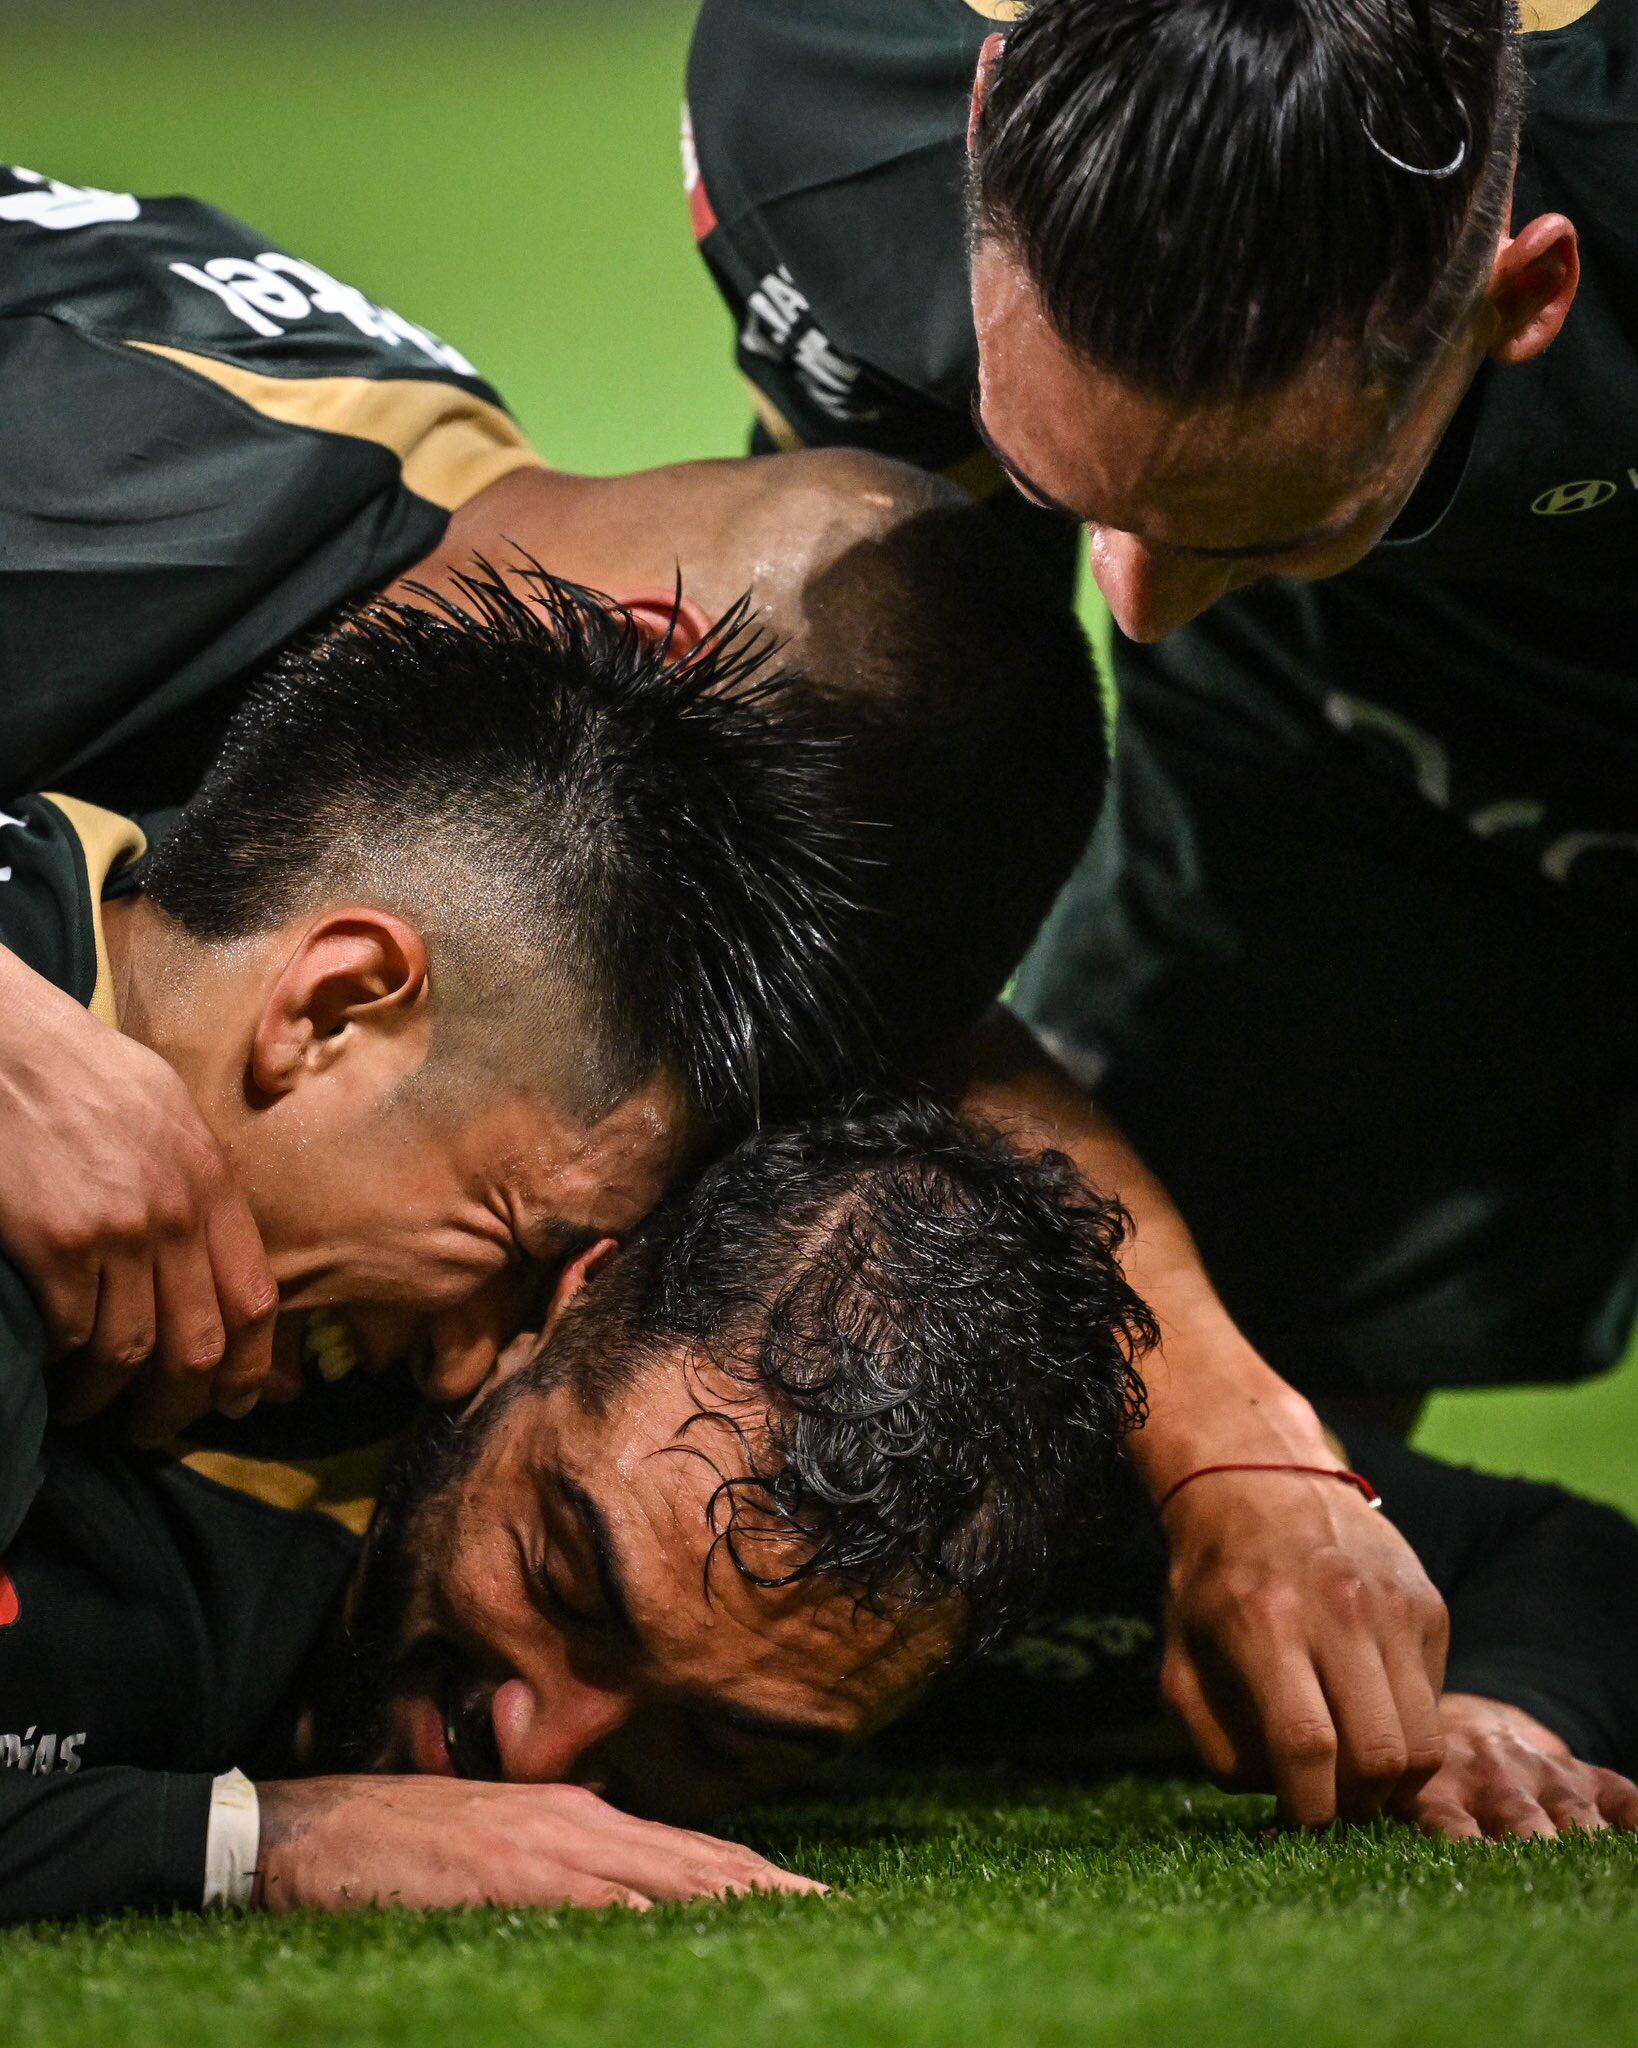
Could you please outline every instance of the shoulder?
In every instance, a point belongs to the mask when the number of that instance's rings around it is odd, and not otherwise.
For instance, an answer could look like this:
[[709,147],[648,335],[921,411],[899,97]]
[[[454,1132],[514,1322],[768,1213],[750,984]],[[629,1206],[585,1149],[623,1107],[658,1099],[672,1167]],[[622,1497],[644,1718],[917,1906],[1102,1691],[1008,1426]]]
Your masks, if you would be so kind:
[[768,0],[708,0],[699,18],[688,65],[689,168],[695,228],[720,283],[743,306],[758,289],[765,295],[761,340],[776,348],[794,316],[808,313],[837,352],[916,395],[965,409],[973,352],[966,293],[963,211],[966,115],[980,47],[996,26],[991,0],[902,0],[887,10],[869,0],[827,0],[797,9]]
[[116,371],[146,370],[151,387],[179,378],[230,402],[217,410],[225,433],[251,413],[260,428],[341,436],[396,455],[407,473],[420,457],[422,494],[434,503],[460,502],[507,469],[535,459],[496,394],[457,347],[220,210],[185,196],[150,198],[64,183],[28,169],[0,169],[0,311],[13,389],[37,356],[43,402],[60,401],[68,385],[104,382]]
[[[97,980],[96,920],[85,840],[66,809],[42,795],[0,800],[0,942],[46,979],[89,1006]],[[114,817],[85,805],[74,807],[97,817]]]
[[1638,185],[1638,153],[1633,146],[1633,127],[1638,124],[1638,0],[1521,0],[1522,49],[1530,83],[1525,129],[1532,147],[1571,170],[1578,161],[1620,176],[1624,193]]
[[421,375],[479,381],[474,366],[455,348],[313,265],[284,251],[258,230],[190,196],[146,197],[69,184],[22,167],[0,168],[0,315],[47,314],[124,345],[193,350],[273,374]]

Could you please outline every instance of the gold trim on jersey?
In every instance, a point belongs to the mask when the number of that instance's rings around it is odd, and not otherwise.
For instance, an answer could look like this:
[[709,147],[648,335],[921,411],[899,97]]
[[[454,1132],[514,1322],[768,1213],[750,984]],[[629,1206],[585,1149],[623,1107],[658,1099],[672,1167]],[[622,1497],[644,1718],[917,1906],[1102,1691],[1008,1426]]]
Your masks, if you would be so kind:
[[88,1008],[100,1021],[117,1030],[119,1026],[112,970],[102,915],[102,896],[112,874],[147,852],[146,836],[131,819],[66,795],[44,791],[45,798],[61,812],[81,844],[87,870],[97,971],[94,990]]
[[324,1516],[359,1538],[366,1533],[390,1458],[398,1446],[396,1438],[325,1458],[291,1462],[250,1457],[219,1450],[187,1450],[179,1445],[171,1448],[185,1468],[201,1477],[281,1511]]
[[752,398],[759,421],[780,452],[796,452],[807,446],[801,436],[772,399],[747,377],[744,382]]
[[1580,20],[1598,4],[1598,0],[1521,0],[1521,30],[1524,35],[1549,32],[1569,26]]
[[448,512],[458,509],[501,478],[521,468],[544,466],[512,418],[497,406],[458,386],[428,379],[350,377],[287,378],[264,375],[224,361],[158,343],[133,342],[128,345],[156,355],[210,381],[270,421],[372,442],[398,456],[405,489]]
[[965,4],[974,12],[991,21],[1008,24],[1021,20],[1028,10],[1029,0],[965,0]]

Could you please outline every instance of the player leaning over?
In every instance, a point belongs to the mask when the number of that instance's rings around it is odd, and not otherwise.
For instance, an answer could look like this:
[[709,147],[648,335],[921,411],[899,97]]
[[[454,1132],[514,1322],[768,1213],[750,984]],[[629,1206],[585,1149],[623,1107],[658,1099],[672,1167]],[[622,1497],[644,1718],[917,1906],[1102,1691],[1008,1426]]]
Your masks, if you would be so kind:
[[[734,311],[767,442],[854,442],[1015,487],[994,508],[1068,574],[1080,525],[1113,617],[1122,724],[1111,813],[1020,983],[1019,1009],[1085,1078],[1178,1200],[1202,1255],[1176,1230],[1155,1259],[1157,1196],[1139,1186],[1139,1284],[1160,1307],[1170,1372],[1152,1371],[1153,1419],[1135,1449],[1157,1497],[1201,1464],[1324,1460],[1303,1392],[1366,1399],[1407,1419],[1431,1386],[1578,1376],[1619,1355],[1638,1279],[1638,997],[1629,942],[1638,884],[1638,371],[1634,343],[1638,7],[1624,1],[1466,0],[910,0],[888,11],[865,0],[706,0],[689,65],[691,205],[706,257]],[[1253,1472],[1202,1479],[1165,1509],[1175,1574],[1169,1693],[1213,1763],[1269,1747],[1292,1812],[1365,1802],[1417,1746],[1422,1660],[1437,1668],[1435,1628],[1383,1531],[1339,1485]],[[1057,1133],[1102,1180],[1136,1192],[1072,1091],[1052,1098]]]

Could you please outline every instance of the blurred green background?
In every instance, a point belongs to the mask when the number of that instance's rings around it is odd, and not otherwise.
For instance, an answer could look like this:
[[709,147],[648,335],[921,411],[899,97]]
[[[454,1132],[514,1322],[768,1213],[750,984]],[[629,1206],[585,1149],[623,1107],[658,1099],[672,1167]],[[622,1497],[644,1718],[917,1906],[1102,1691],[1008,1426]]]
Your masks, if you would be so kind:
[[[731,364],[729,327],[692,249],[679,169],[679,103],[692,0],[372,5],[360,0],[264,8],[168,6],[153,0],[58,0],[49,8],[10,0],[0,52],[0,150],[12,160],[69,180],[152,193],[187,190],[252,221],[270,237],[459,344],[506,396],[549,462],[608,471],[740,449],[748,417]],[[1420,1440],[1447,1454],[1564,1481],[1638,1511],[1638,1368],[1587,1387],[1443,1398],[1434,1404]]]

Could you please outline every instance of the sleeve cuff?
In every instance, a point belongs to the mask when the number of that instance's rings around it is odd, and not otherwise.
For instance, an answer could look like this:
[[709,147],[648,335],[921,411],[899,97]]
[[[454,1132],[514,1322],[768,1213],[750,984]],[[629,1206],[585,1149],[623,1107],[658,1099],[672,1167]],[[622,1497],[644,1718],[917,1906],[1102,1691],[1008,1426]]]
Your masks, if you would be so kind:
[[202,1906],[206,1908],[243,1909],[251,1905],[260,1838],[259,1802],[255,1786],[237,1769],[214,1778],[208,1814]]

